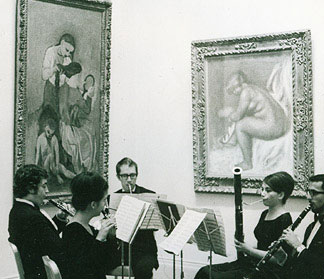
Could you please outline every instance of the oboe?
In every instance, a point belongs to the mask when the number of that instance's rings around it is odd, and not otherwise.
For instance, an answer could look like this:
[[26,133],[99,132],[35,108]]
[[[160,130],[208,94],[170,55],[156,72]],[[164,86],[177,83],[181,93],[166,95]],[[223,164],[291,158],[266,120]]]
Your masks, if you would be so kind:
[[[238,167],[233,168],[234,180],[234,184],[235,204],[235,218],[236,224],[235,237],[238,241],[243,242],[244,242],[243,223],[242,201],[242,194],[241,177],[242,169]],[[238,259],[244,257],[244,253],[242,252],[237,252],[237,257]]]
[[[282,245],[283,240],[280,237],[270,248],[266,254],[257,264],[255,268],[255,271],[261,271],[262,268],[279,249]],[[307,214],[311,209],[311,205],[308,205],[300,214],[293,224],[288,227],[289,228],[293,231],[295,230]]]
[[67,204],[61,201],[50,199],[49,202],[51,203],[58,208],[69,215],[73,217],[75,214],[75,212],[74,212],[67,207]]

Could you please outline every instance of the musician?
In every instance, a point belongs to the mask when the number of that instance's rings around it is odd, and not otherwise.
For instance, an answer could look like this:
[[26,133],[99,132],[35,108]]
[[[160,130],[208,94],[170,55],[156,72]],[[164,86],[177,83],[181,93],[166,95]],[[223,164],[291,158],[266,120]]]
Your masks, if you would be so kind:
[[40,210],[40,206],[42,205],[48,191],[47,184],[47,180],[48,174],[44,169],[36,165],[26,165],[18,169],[14,177],[14,190],[15,200],[9,216],[9,241],[16,245],[20,253],[25,274],[25,279],[46,279],[47,277],[41,256],[47,255],[56,262],[61,272],[63,278],[66,278],[66,264],[62,241],[59,234],[65,226],[67,221],[65,213],[58,212],[52,220],[45,212]]
[[69,267],[70,279],[105,279],[105,275],[109,273],[113,269],[119,265],[120,254],[117,245],[116,240],[113,235],[114,234],[115,220],[111,219],[103,219],[101,222],[101,228],[97,232],[93,227],[89,225],[89,221],[94,217],[99,215],[105,206],[108,194],[108,184],[99,174],[90,172],[83,172],[74,177],[71,182],[72,202],[73,207],[76,209],[76,213],[63,232],[63,243],[66,251],[67,261]]
[[[277,172],[265,177],[262,184],[261,195],[264,205],[268,207],[268,209],[262,212],[258,223],[254,230],[254,234],[257,240],[257,248],[253,247],[249,244],[240,242],[235,239],[235,246],[237,251],[245,253],[245,257],[239,259],[233,262],[221,264],[212,265],[212,279],[219,279],[230,278],[237,279],[244,278],[244,276],[251,273],[257,263],[266,253],[266,251],[272,242],[279,239],[284,229],[288,227],[292,222],[290,214],[286,211],[285,206],[286,201],[293,191],[294,185],[294,180],[287,172]],[[272,259],[271,267],[267,271],[269,272],[261,278],[276,278],[276,273],[280,271],[279,265],[276,264],[276,260]],[[194,279],[205,279],[209,278],[209,266],[205,266],[200,269]]]
[[324,217],[324,174],[321,174],[310,177],[310,184],[307,191],[312,211],[315,213],[315,220],[306,229],[303,242],[300,241],[295,233],[289,229],[284,230],[282,238],[293,248],[295,253],[291,262],[287,264],[284,278],[306,279],[320,279],[324,278],[324,227],[323,223]]
[[[148,279],[152,278],[153,274],[153,268],[156,269],[159,267],[157,256],[157,247],[155,239],[153,230],[139,230],[136,235],[134,240],[132,244],[131,267],[133,272],[136,279]],[[138,174],[138,167],[136,163],[131,159],[126,157],[117,163],[116,167],[116,171],[117,177],[121,183],[122,188],[115,193],[129,193],[133,194],[150,193],[154,193],[153,191],[137,185],[136,182]],[[125,252],[126,258],[128,254],[128,245],[125,245]]]

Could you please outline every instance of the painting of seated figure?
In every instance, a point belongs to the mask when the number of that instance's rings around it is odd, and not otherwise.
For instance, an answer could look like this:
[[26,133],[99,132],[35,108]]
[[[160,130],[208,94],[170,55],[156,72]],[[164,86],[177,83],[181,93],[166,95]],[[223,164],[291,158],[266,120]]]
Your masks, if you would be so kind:
[[[195,190],[200,191],[233,191],[226,186],[233,175],[232,169],[239,166],[242,170],[243,185],[246,192],[254,192],[260,183],[260,179],[271,172],[284,171],[294,175],[299,184],[299,191],[306,178],[305,174],[313,172],[313,153],[311,106],[312,102],[309,79],[311,79],[310,32],[307,31],[237,38],[192,42],[194,66],[192,71],[193,87],[193,117]],[[297,190],[294,194],[303,194]]]

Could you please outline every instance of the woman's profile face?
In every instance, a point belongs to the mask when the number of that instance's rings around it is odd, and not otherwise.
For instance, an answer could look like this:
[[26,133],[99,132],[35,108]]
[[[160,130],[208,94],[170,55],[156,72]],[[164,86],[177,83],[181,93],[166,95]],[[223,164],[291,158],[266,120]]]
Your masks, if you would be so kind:
[[261,195],[263,202],[264,205],[269,206],[274,206],[280,204],[278,203],[282,203],[282,201],[280,193],[277,192],[273,190],[270,186],[263,182],[261,188]]
[[108,192],[108,191],[107,189],[104,193],[103,197],[97,202],[96,203],[96,207],[94,209],[96,214],[97,215],[95,216],[100,215],[101,212],[104,208],[107,202]]

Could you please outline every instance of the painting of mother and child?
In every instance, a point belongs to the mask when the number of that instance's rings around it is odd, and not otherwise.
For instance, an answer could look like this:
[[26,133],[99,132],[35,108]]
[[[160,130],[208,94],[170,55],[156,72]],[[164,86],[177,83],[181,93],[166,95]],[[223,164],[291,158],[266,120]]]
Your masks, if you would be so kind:
[[28,111],[27,130],[27,152],[26,161],[39,165],[46,169],[49,175],[48,183],[50,192],[60,193],[69,192],[68,183],[77,174],[85,170],[98,171],[98,155],[97,148],[99,137],[99,120],[100,114],[97,82],[95,76],[99,73],[91,73],[89,68],[83,66],[75,53],[77,46],[73,34],[65,33],[60,36],[55,44],[47,47],[44,51],[40,76],[36,77],[41,88],[36,91],[41,94],[37,96],[30,96],[29,101],[33,98],[38,98],[38,105]]

